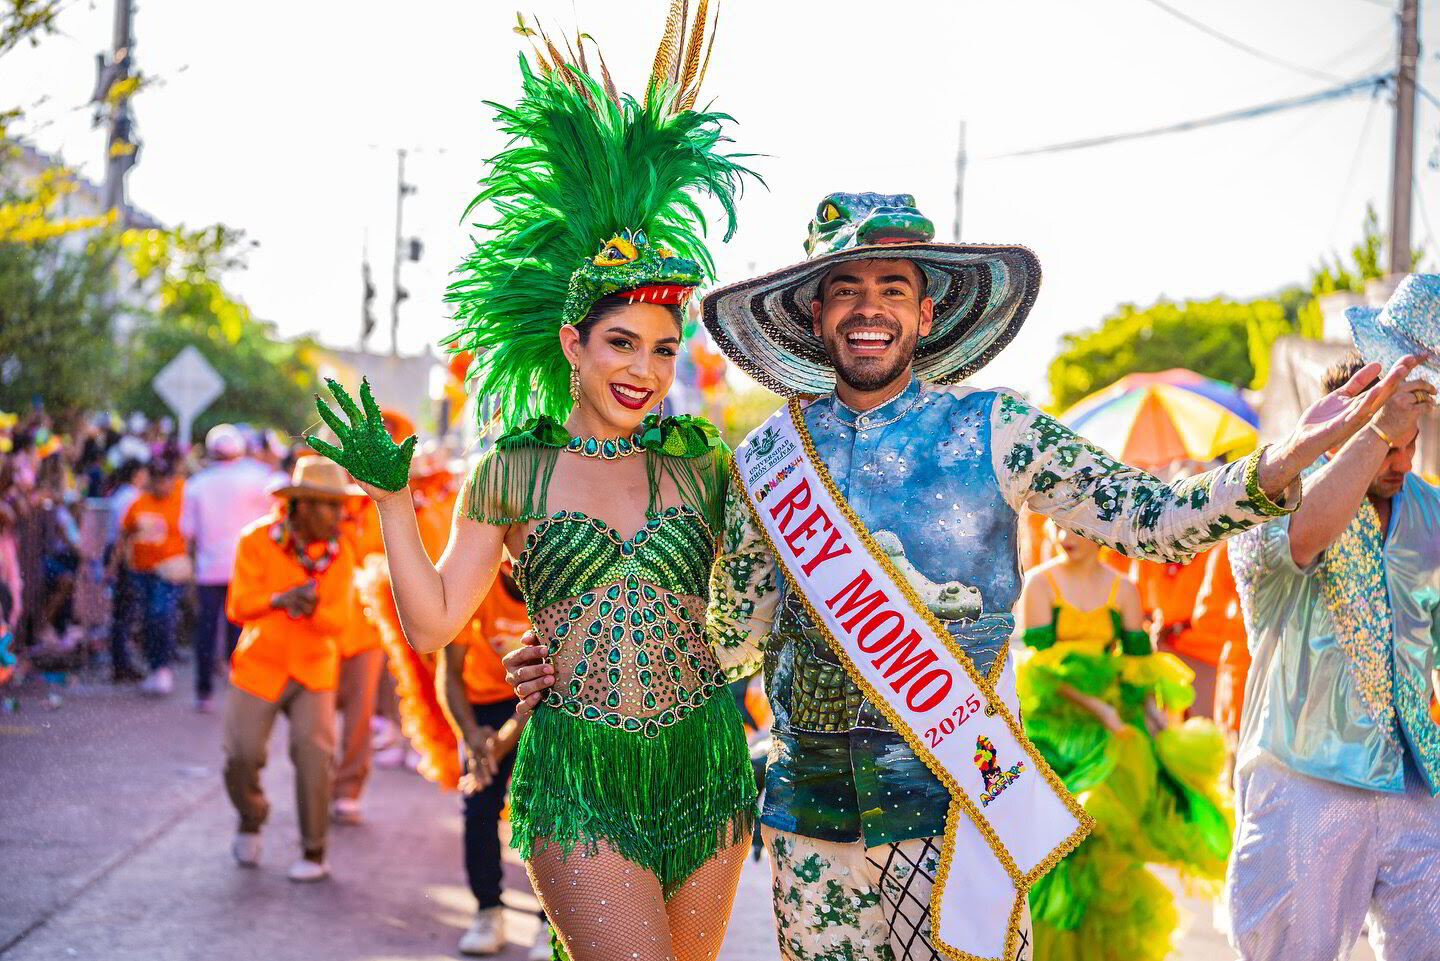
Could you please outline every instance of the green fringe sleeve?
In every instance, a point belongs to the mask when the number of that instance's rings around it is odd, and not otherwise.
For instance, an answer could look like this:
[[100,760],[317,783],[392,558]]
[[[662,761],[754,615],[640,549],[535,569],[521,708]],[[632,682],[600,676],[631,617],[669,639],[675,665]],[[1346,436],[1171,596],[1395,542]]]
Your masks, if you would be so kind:
[[649,513],[653,516],[661,509],[659,494],[662,480],[667,477],[676,485],[682,501],[702,516],[717,536],[723,529],[725,499],[732,453],[712,424],[700,417],[682,415],[647,424],[648,428],[640,437],[650,454],[647,465],[650,493]]
[[472,472],[465,496],[464,508],[466,516],[481,523],[504,526],[542,519],[548,515],[546,492],[560,450],[552,446],[522,442],[507,443],[503,437],[495,447],[480,459]]

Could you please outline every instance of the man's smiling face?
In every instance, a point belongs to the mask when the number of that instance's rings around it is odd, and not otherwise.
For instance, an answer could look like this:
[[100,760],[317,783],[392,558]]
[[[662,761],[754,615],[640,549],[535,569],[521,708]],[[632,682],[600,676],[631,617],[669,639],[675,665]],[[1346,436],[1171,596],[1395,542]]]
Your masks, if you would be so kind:
[[812,303],[813,333],[823,341],[825,350],[841,382],[858,392],[880,391],[907,375],[919,337],[929,334],[933,319],[933,302],[925,293],[924,273],[910,260],[876,260],[849,261],[832,268],[825,276]]

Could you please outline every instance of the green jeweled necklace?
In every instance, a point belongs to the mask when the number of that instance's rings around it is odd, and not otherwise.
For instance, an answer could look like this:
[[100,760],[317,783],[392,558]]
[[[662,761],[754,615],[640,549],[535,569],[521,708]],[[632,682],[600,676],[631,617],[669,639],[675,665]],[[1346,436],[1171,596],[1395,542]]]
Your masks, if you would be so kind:
[[565,449],[589,457],[597,457],[608,460],[614,460],[644,450],[643,446],[636,439],[623,437],[606,439],[602,441],[593,437],[572,437],[568,442]]

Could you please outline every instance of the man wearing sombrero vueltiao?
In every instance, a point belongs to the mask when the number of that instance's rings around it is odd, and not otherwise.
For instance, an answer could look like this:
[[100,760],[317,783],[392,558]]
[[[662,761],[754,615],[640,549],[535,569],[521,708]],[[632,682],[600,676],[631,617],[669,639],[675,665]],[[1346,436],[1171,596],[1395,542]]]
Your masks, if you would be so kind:
[[[937,958],[1032,958],[1033,942],[1024,891],[1085,835],[1089,822],[1018,732],[1003,747],[981,718],[1015,718],[1013,669],[1005,660],[1019,588],[1017,514],[1025,506],[1125,555],[1176,561],[1297,506],[1300,469],[1362,427],[1406,375],[1400,366],[1363,397],[1353,396],[1376,376],[1373,367],[1308,410],[1290,437],[1241,461],[1171,486],[1119,463],[1010,392],[956,386],[1012,340],[1039,292],[1039,264],[1023,246],[933,244],[933,227],[909,195],[827,195],[810,223],[806,262],[715,291],[704,300],[704,322],[733,363],[792,402],[737,448],[722,551],[713,575],[706,629],[722,663],[738,677],[763,664],[775,719],[761,821],[772,862],[779,944],[786,961],[930,961]],[[902,600],[948,635],[944,650],[958,653],[981,698],[961,700],[936,729],[914,728],[905,710],[932,706],[917,688],[940,655],[905,644],[918,638],[875,626],[902,613]],[[900,587],[891,598],[862,575],[833,591],[804,591],[792,575],[824,572],[828,558],[863,552]],[[1068,818],[1050,856],[1020,861],[1026,834],[1045,835]],[[513,654],[506,663],[523,697],[550,679]],[[937,740],[950,733],[975,759],[941,766]],[[820,623],[838,610],[853,611],[848,638]],[[1007,800],[1038,799],[998,831]],[[866,659],[889,671],[877,685],[856,665]],[[800,498],[794,480],[808,472],[817,479]],[[947,907],[932,932],[932,904]]]

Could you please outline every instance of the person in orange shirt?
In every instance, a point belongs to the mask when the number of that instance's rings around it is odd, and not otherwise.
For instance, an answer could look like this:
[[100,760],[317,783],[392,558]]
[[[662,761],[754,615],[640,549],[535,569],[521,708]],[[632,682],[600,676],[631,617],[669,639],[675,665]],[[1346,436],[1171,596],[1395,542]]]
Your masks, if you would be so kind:
[[[372,767],[371,719],[375,713],[386,657],[378,631],[357,604],[339,641],[340,663],[337,688],[336,707],[341,717],[339,747],[334,784],[332,818],[336,824],[357,824],[363,821],[360,799]],[[357,571],[363,568],[368,557],[383,554],[384,546],[380,534],[378,515],[373,501],[366,497],[351,499],[347,504],[347,515],[342,524],[342,537],[348,540],[355,556]]]
[[1222,543],[1208,554],[1205,577],[1196,600],[1194,622],[1197,630],[1220,640],[1214,696],[1214,720],[1226,736],[1227,756],[1227,771],[1234,760],[1244,700],[1244,691],[1251,660],[1241,607],[1226,544]]
[[297,459],[290,484],[276,491],[286,508],[250,526],[239,539],[226,616],[243,626],[240,641],[232,658],[231,687],[224,723],[224,783],[241,820],[231,850],[239,865],[252,868],[260,862],[260,830],[270,810],[260,780],[270,733],[278,713],[287,714],[303,852],[286,873],[292,882],[319,881],[329,876],[324,856],[335,748],[335,693],[339,668],[339,641],[353,612],[355,561],[352,546],[339,535],[343,501],[355,492],[342,468],[316,455]]
[[115,554],[126,559],[138,609],[144,613],[143,637],[144,651],[150,672],[141,685],[141,693],[154,696],[170,695],[174,685],[173,662],[181,593],[192,572],[186,534],[182,529],[184,486],[179,464],[171,460],[156,460],[149,465],[149,478],[143,491],[130,506],[122,520]]
[[510,562],[504,562],[488,594],[465,629],[444,650],[436,668],[441,707],[455,729],[466,760],[466,773],[460,785],[464,795],[464,860],[468,882],[477,902],[477,916],[459,942],[459,952],[468,955],[487,955],[499,952],[504,946],[500,820],[517,742],[525,719],[515,717],[516,700],[499,657],[522,645],[521,638],[530,627],[522,595],[512,576]]
[[1150,630],[1156,650],[1173,652],[1194,672],[1195,700],[1187,713],[1192,716],[1209,716],[1213,708],[1217,662],[1223,641],[1202,630],[1197,630],[1194,621],[1195,604],[1213,549],[1199,554],[1188,564],[1133,560],[1130,574],[1139,589],[1143,606],[1150,618]]

